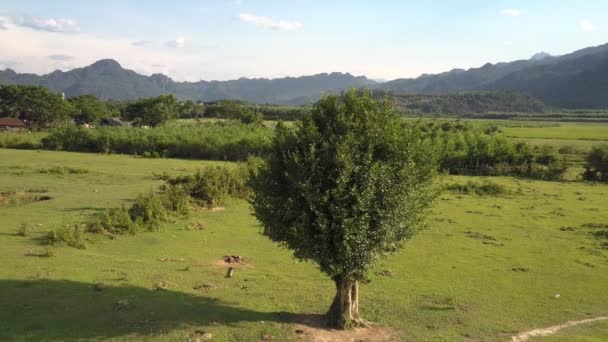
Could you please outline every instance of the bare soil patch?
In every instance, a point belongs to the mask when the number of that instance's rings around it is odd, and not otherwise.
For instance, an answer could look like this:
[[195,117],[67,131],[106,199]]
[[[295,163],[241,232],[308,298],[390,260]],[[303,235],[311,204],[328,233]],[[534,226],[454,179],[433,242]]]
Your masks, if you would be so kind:
[[324,317],[321,315],[300,315],[295,317],[294,333],[299,340],[310,342],[375,342],[398,341],[402,341],[406,340],[406,336],[403,332],[393,328],[375,326],[367,328],[355,328],[347,330],[342,330],[328,329],[324,324]]

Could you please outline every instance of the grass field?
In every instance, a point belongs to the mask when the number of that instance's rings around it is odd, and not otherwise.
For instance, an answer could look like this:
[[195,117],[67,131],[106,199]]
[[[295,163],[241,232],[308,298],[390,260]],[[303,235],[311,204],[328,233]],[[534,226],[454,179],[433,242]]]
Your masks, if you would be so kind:
[[[206,162],[55,152],[0,150],[0,191],[45,191],[51,200],[0,206],[0,259],[4,261],[0,274],[0,341],[101,339],[108,340],[186,341],[196,329],[212,332],[214,341],[258,341],[268,334],[279,340],[297,339],[293,323],[325,312],[334,293],[333,284],[311,264],[294,262],[289,253],[262,237],[246,203],[238,201],[227,206],[225,211],[199,211],[187,219],[168,224],[161,231],[111,239],[87,233],[85,249],[53,247],[51,257],[44,257],[46,250],[39,242],[40,236],[53,227],[85,221],[105,208],[118,206],[159,185],[152,173],[178,174],[194,171]],[[403,340],[506,340],[519,331],[608,314],[608,253],[582,224],[608,222],[605,200],[608,186],[571,182],[543,182],[504,178],[491,179],[506,186],[511,193],[497,197],[444,193],[435,207],[430,228],[414,238],[404,251],[383,261],[370,276],[370,282],[362,286],[362,309],[366,319],[403,330]],[[551,339],[604,338],[606,322],[592,326],[572,328]],[[225,255],[245,256],[249,264],[236,270],[234,278],[225,278],[226,268],[218,261]],[[43,173],[58,166],[69,166],[79,173]],[[24,237],[15,234],[23,223],[36,227]],[[464,183],[474,177],[450,177],[442,181]],[[188,230],[189,223],[204,223],[206,230]],[[155,290],[159,283],[169,285],[167,290]]]
[[608,141],[608,123],[560,123],[559,126],[551,127],[507,127],[501,128],[507,136],[517,138],[553,139],[576,140]]

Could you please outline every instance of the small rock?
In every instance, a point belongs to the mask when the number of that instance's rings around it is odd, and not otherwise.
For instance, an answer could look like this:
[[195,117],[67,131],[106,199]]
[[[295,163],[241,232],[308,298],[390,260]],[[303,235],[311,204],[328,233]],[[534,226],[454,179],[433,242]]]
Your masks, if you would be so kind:
[[304,331],[300,329],[298,329],[294,331],[296,332],[294,333],[299,334],[304,334]]
[[262,336],[262,340],[265,341],[270,341],[275,339],[274,336],[267,334],[266,334]]

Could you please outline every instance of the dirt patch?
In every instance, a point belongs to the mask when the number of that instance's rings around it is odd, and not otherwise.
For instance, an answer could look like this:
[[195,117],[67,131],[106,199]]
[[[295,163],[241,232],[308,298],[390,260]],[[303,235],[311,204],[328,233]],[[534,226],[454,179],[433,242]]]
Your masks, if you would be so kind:
[[235,256],[225,256],[221,259],[217,260],[215,263],[215,265],[226,268],[230,268],[247,267],[253,268],[253,267],[249,260],[241,256],[233,255]]
[[545,328],[534,329],[529,331],[523,332],[519,334],[512,337],[512,342],[524,342],[528,340],[532,337],[541,336],[547,336],[552,335],[556,333],[560,330],[566,328],[588,323],[590,323],[604,320],[608,320],[608,317],[597,317],[594,318],[576,321],[569,321],[565,323]]
[[383,327],[357,328],[346,330],[338,330],[326,328],[323,323],[323,316],[319,315],[307,315],[303,316],[299,316],[295,318],[296,323],[294,327],[294,333],[297,338],[302,341],[313,342],[374,342],[397,341],[401,341],[405,340],[405,335],[403,332],[393,328]]

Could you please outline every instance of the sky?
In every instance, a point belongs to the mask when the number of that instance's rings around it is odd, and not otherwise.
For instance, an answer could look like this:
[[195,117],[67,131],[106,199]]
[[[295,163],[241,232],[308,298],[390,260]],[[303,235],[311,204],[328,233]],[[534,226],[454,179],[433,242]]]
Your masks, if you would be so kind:
[[163,73],[179,81],[220,80],[263,77],[268,78],[309,75],[326,72],[347,72],[379,80],[416,77],[422,74],[448,71],[452,69],[478,67],[488,62],[494,63],[529,58],[541,50],[557,56],[586,47],[608,43],[608,0],[521,0],[499,1],[477,0],[375,0],[204,0],[142,1],[2,0],[0,4],[0,69],[10,68],[16,71],[41,74],[87,66],[100,59],[113,58],[124,67],[143,74]]

